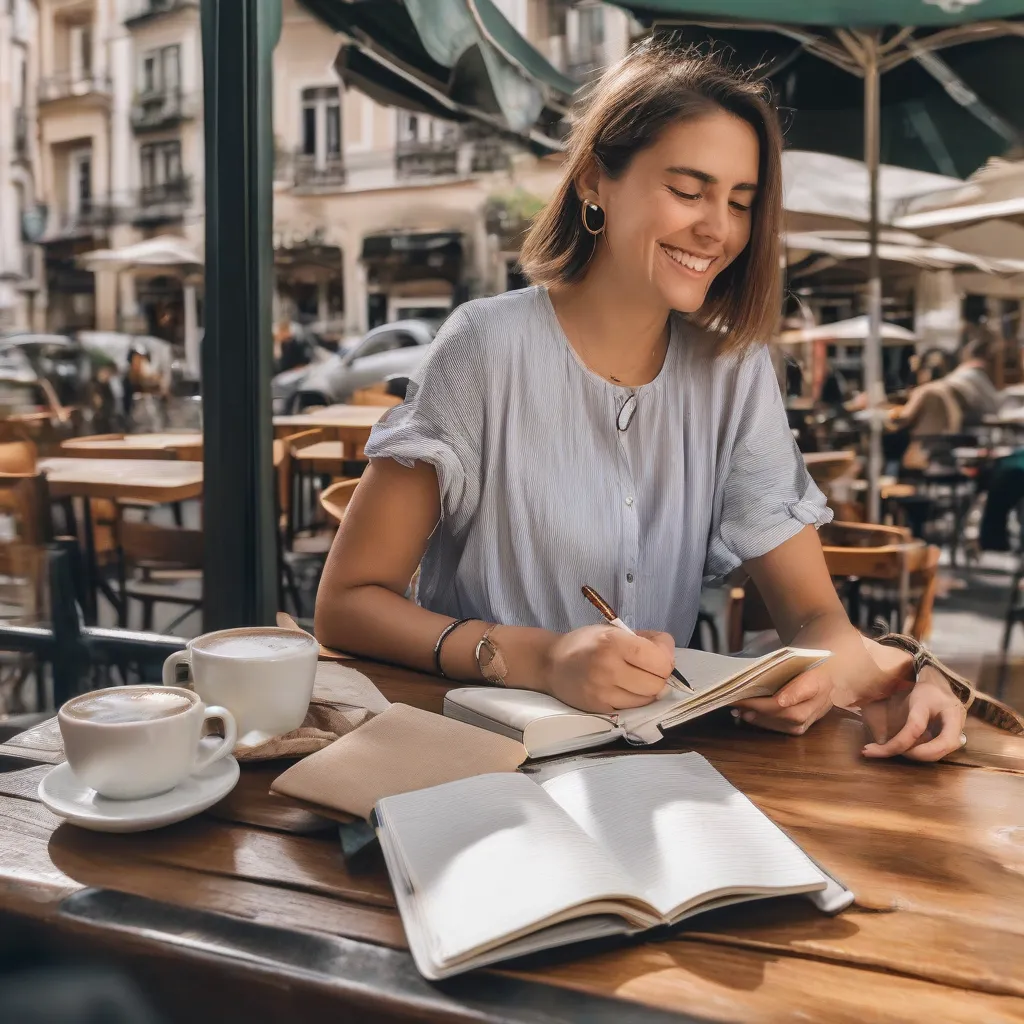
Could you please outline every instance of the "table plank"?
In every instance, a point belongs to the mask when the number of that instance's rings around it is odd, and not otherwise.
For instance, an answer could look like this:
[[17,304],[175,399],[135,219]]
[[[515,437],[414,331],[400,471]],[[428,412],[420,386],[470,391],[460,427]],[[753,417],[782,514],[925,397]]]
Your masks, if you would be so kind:
[[142,499],[168,503],[196,498],[202,495],[203,463],[193,461],[168,461],[53,457],[39,460],[38,466],[46,475],[51,496],[55,498],[72,497],[104,498],[114,500]]

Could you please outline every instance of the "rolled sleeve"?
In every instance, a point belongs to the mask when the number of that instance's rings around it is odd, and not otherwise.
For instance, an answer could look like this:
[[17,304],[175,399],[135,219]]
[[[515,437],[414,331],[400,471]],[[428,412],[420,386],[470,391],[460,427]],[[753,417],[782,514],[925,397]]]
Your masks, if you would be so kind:
[[737,391],[743,398],[734,413],[740,418],[709,543],[705,573],[708,578],[723,577],[745,561],[764,555],[794,536],[807,525],[820,526],[831,521],[833,514],[822,493],[812,480],[790,430],[782,398],[767,348],[750,356],[740,375],[748,384]]
[[450,315],[432,344],[428,357],[410,382],[405,401],[392,409],[374,426],[364,450],[368,460],[390,458],[410,468],[418,461],[435,467],[439,484],[442,514],[448,521],[452,533],[457,534],[468,524],[479,502],[484,399],[479,368],[478,338],[468,314],[461,306]]

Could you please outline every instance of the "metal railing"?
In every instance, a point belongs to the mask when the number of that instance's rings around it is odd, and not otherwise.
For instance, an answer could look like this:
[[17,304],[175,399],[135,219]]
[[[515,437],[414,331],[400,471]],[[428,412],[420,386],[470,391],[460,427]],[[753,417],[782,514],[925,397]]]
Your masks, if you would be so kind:
[[93,73],[75,73],[68,71],[40,79],[38,87],[38,99],[41,104],[67,98],[90,96],[110,96],[112,89],[111,79],[108,75]]
[[131,124],[136,131],[149,130],[168,126],[196,116],[194,97],[188,96],[179,91],[165,90],[155,90],[139,94],[134,101],[131,108]]
[[451,140],[431,141],[402,141],[395,144],[395,160],[396,176],[400,179],[453,176],[458,172],[460,139],[455,138]]
[[132,213],[132,219],[136,222],[180,218],[191,203],[193,195],[193,182],[191,177],[185,176],[180,178],[148,186],[144,186],[138,189]]
[[151,17],[168,13],[182,8],[198,6],[198,0],[135,0],[127,5],[127,10],[123,22],[130,27]]
[[113,225],[116,220],[116,206],[108,199],[82,199],[76,209],[62,211],[59,222],[61,233],[74,233],[107,228]]
[[346,170],[343,158],[340,154],[329,154],[318,159],[315,154],[295,153],[293,157],[292,172],[292,179],[296,188],[318,188],[343,186],[346,182]]

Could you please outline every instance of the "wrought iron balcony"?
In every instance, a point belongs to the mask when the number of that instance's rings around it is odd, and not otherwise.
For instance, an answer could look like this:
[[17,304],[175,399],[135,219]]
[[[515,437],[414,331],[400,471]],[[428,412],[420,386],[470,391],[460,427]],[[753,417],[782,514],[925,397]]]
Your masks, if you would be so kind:
[[319,156],[299,151],[278,151],[275,157],[275,180],[290,182],[296,190],[312,191],[336,189],[345,185],[347,181],[347,172],[344,159],[341,154],[336,153]]
[[453,138],[452,140],[434,141],[402,141],[397,143],[395,148],[396,176],[400,179],[410,179],[455,176],[458,171],[460,138]]
[[184,176],[180,178],[140,188],[137,192],[137,196],[132,213],[132,221],[137,224],[181,219],[192,202],[193,192],[192,177]]
[[81,199],[76,209],[62,211],[59,223],[59,232],[63,235],[77,235],[102,233],[116,222],[116,205],[108,198]]
[[46,78],[42,78],[39,83],[38,99],[41,104],[75,97],[90,97],[109,100],[112,89],[110,76],[90,73],[61,72]]
[[139,94],[133,103],[131,110],[131,122],[135,132],[140,132],[169,127],[194,117],[196,112],[194,97],[184,95],[179,91],[155,90]]
[[124,20],[126,26],[133,27],[144,22],[150,18],[190,7],[194,8],[198,7],[198,0],[133,0],[128,6],[128,10]]

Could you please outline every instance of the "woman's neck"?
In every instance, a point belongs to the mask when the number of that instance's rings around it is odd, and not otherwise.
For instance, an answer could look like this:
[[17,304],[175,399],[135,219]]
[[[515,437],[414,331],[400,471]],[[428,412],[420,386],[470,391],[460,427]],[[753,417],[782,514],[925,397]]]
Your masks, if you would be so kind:
[[583,362],[595,372],[614,383],[626,386],[640,386],[653,380],[661,370],[667,351],[669,310],[645,291],[632,292],[623,287],[622,279],[599,251],[581,281],[552,290],[550,296],[557,317],[570,344]]

